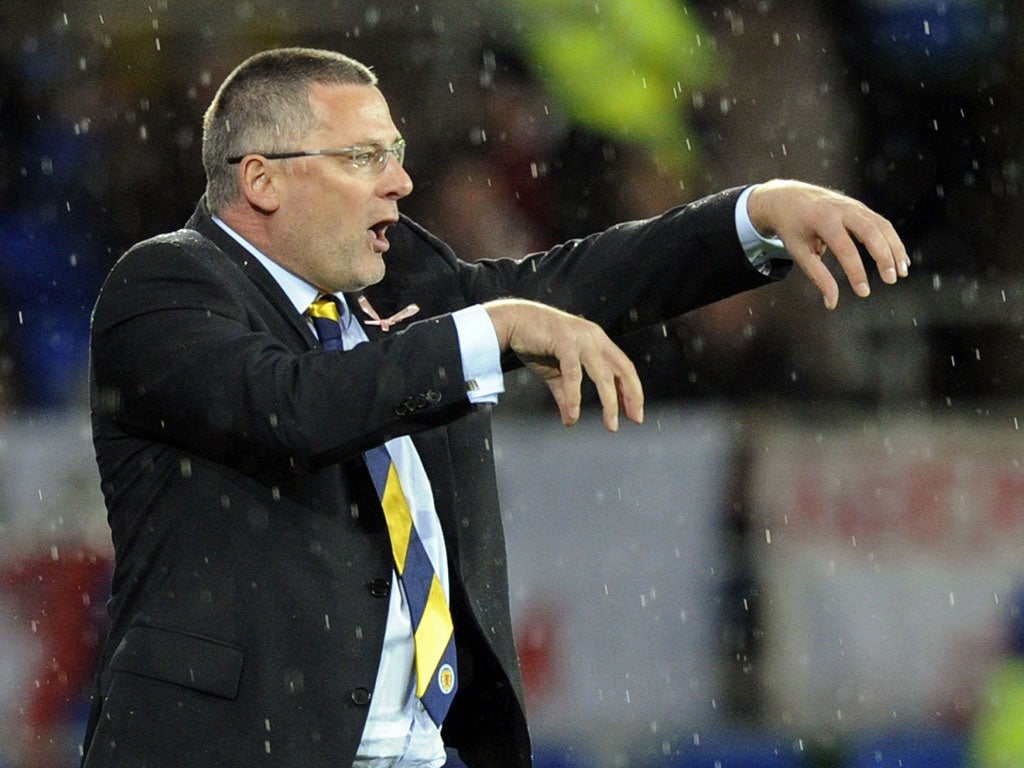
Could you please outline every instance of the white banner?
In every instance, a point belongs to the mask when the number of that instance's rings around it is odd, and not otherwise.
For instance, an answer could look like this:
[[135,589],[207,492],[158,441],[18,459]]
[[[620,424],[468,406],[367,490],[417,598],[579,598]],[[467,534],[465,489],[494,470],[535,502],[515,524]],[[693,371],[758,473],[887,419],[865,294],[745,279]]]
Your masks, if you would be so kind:
[[881,422],[822,420],[810,427],[783,421],[766,426],[754,442],[753,497],[755,559],[764,588],[765,678],[771,716],[781,724],[839,729],[906,727],[915,724],[954,727],[969,721],[979,680],[999,652],[1006,611],[1024,571],[1024,444],[1012,416],[991,427],[909,417]]
[[720,690],[718,655],[719,606],[716,602],[728,564],[722,560],[722,506],[730,449],[725,417],[713,412],[649,407],[643,427],[624,422],[616,435],[604,430],[599,413],[589,412],[573,429],[562,427],[554,410],[525,417],[498,408],[494,449],[507,531],[513,613],[524,669],[532,729],[540,736],[584,738],[593,746],[610,734],[602,730],[610,724],[625,732],[657,735],[666,723],[700,723],[715,714]]

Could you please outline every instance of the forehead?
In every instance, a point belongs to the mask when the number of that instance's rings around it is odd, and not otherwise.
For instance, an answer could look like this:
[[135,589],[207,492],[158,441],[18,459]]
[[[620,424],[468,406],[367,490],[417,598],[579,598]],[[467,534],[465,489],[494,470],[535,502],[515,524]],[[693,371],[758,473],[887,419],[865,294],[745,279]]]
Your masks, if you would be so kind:
[[373,85],[334,85],[314,84],[310,89],[310,104],[321,126],[314,132],[314,136],[347,144],[354,144],[374,141],[389,144],[400,138],[400,134],[393,122],[384,95]]

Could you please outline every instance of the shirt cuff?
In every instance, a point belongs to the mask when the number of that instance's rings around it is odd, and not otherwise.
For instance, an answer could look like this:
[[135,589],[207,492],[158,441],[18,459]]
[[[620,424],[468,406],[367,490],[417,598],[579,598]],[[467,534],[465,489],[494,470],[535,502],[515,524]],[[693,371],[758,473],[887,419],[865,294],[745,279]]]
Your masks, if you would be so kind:
[[750,220],[747,205],[748,198],[757,185],[752,185],[744,189],[737,200],[735,211],[735,225],[740,244],[752,266],[763,274],[770,275],[772,271],[771,260],[776,259],[783,259],[790,261],[791,257],[786,250],[782,241],[779,237],[766,238],[759,233]]
[[500,351],[494,327],[486,310],[479,304],[451,313],[457,333],[469,400],[473,403],[497,403],[498,395],[504,392],[504,381],[500,358]]

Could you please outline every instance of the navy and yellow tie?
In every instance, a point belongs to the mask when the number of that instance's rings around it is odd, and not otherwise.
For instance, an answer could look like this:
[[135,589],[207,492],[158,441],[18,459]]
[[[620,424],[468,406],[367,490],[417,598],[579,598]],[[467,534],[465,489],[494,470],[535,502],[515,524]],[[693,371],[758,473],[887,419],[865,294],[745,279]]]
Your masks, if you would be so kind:
[[[443,721],[457,688],[457,665],[451,613],[440,580],[416,529],[413,512],[410,508],[395,466],[386,447],[379,446],[364,453],[365,460],[382,505],[389,533],[395,566],[409,606],[414,634],[416,693],[432,720],[439,726]],[[308,313],[324,349],[343,349],[338,301],[334,297],[321,296],[311,304]]]

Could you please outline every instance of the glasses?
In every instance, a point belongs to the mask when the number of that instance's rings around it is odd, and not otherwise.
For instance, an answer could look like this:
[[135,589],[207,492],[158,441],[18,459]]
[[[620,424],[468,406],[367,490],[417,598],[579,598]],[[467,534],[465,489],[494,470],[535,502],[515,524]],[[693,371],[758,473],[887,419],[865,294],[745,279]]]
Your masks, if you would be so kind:
[[[335,156],[346,157],[354,168],[362,170],[369,170],[375,173],[381,173],[386,167],[391,156],[395,158],[399,165],[403,165],[407,145],[403,138],[390,147],[374,146],[357,146],[335,149],[303,150],[268,154],[258,153],[247,154],[261,154],[267,160],[285,159],[308,156]],[[246,155],[239,155],[227,158],[226,163],[231,164],[239,164]]]

